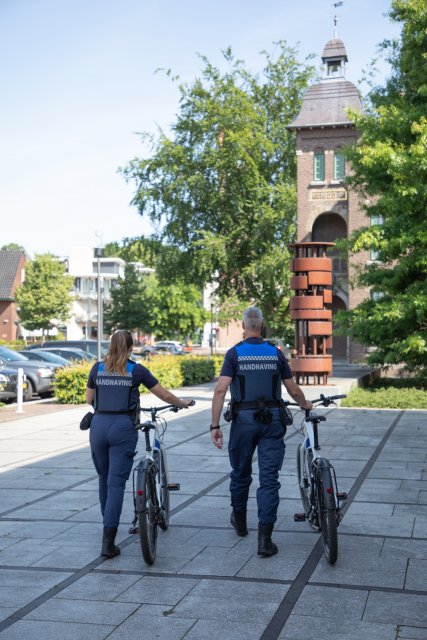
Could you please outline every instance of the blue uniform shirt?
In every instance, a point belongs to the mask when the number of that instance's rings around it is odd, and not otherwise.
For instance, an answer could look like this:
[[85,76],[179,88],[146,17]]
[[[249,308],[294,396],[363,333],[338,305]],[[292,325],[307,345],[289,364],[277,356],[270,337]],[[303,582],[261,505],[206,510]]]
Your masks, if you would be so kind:
[[[89,388],[97,390],[95,401],[95,410],[112,411],[110,412],[133,410],[137,408],[139,403],[139,386],[142,384],[149,389],[153,388],[158,382],[148,369],[141,365],[128,361],[127,366],[127,373],[123,376],[113,373],[106,373],[104,369],[103,363],[97,362],[91,369],[87,385]],[[106,378],[105,382],[109,383],[107,388],[102,387],[102,394],[98,395],[97,382]]]
[[[236,348],[233,347],[227,351],[222,367],[220,375],[234,378],[237,372],[237,355]],[[276,348],[277,354],[281,377],[281,380],[290,379],[293,377],[288,363],[282,351]],[[265,341],[262,338],[253,337],[245,339],[243,343],[252,344],[261,344]]]

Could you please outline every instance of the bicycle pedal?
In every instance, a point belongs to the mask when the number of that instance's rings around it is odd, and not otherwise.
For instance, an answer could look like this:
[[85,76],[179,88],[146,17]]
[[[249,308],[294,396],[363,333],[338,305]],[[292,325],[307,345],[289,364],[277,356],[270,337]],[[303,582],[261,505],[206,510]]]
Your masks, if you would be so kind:
[[337,495],[338,500],[343,500],[341,501],[347,500],[348,496],[349,495],[345,492],[338,492]]
[[139,533],[139,528],[137,527],[130,527],[129,530],[129,534],[135,534]]
[[298,513],[294,514],[294,521],[297,522],[304,521],[306,520],[306,516],[305,513]]
[[180,490],[180,483],[168,483],[167,487],[169,491],[176,491]]

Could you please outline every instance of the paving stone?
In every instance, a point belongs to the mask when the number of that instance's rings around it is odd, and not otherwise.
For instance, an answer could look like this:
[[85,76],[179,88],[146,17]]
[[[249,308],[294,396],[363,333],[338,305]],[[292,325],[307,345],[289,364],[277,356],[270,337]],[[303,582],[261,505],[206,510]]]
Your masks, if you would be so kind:
[[50,553],[56,550],[59,546],[54,544],[47,544],[45,540],[35,539],[25,539],[0,551],[0,566],[29,566],[36,562]]
[[132,615],[114,631],[108,638],[108,640],[129,640],[130,637],[141,638],[156,638],[156,640],[180,640],[185,637],[188,630],[192,628],[196,621],[194,617],[185,618],[176,616],[172,613],[166,612],[162,615],[157,615],[149,616],[142,607],[141,610]]
[[380,518],[384,516],[389,516],[393,515],[395,507],[393,504],[381,503],[364,502],[362,501],[356,500],[351,503],[345,515],[346,520],[350,515],[352,516],[360,514],[361,515],[369,515],[376,516]]
[[173,610],[175,615],[179,617],[190,617],[207,620],[250,621],[267,624],[288,590],[288,585],[252,583],[237,581],[226,581],[202,580]]
[[398,637],[397,635],[398,640],[427,640],[427,633],[425,629],[413,627],[399,625],[399,632]]
[[248,623],[241,621],[236,622],[223,620],[198,620],[185,636],[185,640],[209,640],[223,638],[226,640],[259,640],[264,630],[265,625],[254,622]]
[[406,558],[388,558],[357,555],[353,556],[349,554],[345,554],[340,550],[336,564],[331,566],[323,556],[311,577],[310,582],[317,582],[372,587],[403,588],[405,579],[407,564]]
[[196,586],[200,581],[181,578],[164,578],[152,576],[147,576],[140,579],[125,591],[116,597],[116,601],[124,602],[157,604],[174,606]]
[[405,590],[415,590],[427,592],[427,558],[422,560],[418,559],[414,560],[414,559],[409,560],[405,585]]
[[385,593],[377,592],[370,592],[365,611],[363,616],[363,620],[377,622],[384,622],[419,627],[427,627],[427,596],[408,594]]
[[[124,593],[126,593],[129,588],[140,580],[139,576],[95,573],[91,573],[82,577],[78,580],[55,595],[54,599],[81,600],[100,600],[105,601],[120,600],[120,596]],[[125,600],[122,601],[132,602],[132,600]]]
[[278,640],[387,640],[396,640],[396,625],[392,624],[383,624],[353,621],[349,624],[345,619],[338,622],[334,619],[330,620],[324,617],[316,617],[311,615],[310,611],[306,611],[306,615],[299,615],[291,614],[287,622],[279,636]]
[[408,539],[409,540],[386,539],[384,542],[383,548],[381,552],[381,556],[387,558],[400,558],[423,559],[427,559],[427,541]]
[[423,516],[419,517],[415,517],[415,521],[413,533],[413,537],[427,539],[427,517]]
[[25,620],[38,620],[64,622],[92,623],[95,621],[102,621],[102,624],[113,625],[119,625],[135,611],[138,606],[132,603],[110,602],[101,602],[90,600],[78,600],[50,599],[32,611],[23,618]]
[[400,516],[368,515],[346,513],[340,525],[339,532],[354,534],[379,535],[384,535],[404,537],[411,537],[414,524],[414,518],[409,517],[403,520]]
[[248,561],[253,554],[246,552],[240,552],[233,549],[228,551],[224,549],[208,547],[197,554],[195,558],[185,564],[178,572],[195,575],[235,576]]
[[[49,588],[42,586],[39,587],[35,586],[31,587],[19,586],[0,586],[0,601],[2,606],[20,608],[26,605],[44,593]],[[58,581],[60,581],[60,577]]]
[[347,622],[350,624],[361,621],[365,607],[368,594],[367,591],[347,589],[331,588],[323,588],[319,586],[309,586],[305,587],[293,610],[293,614],[303,616],[308,615],[314,618],[319,618],[334,619],[337,623]]
[[20,620],[1,632],[1,640],[22,640],[26,638],[34,638],[46,640],[103,640],[109,636],[115,627],[102,624],[61,623],[60,628],[57,622],[26,620]]

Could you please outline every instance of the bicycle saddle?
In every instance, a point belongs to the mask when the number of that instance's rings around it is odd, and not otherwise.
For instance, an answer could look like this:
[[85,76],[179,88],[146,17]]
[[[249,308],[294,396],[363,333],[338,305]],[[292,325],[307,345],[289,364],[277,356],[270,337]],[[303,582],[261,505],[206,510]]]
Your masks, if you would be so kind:
[[326,416],[320,415],[313,413],[304,419],[308,422],[313,422],[311,423],[317,422],[326,421]]

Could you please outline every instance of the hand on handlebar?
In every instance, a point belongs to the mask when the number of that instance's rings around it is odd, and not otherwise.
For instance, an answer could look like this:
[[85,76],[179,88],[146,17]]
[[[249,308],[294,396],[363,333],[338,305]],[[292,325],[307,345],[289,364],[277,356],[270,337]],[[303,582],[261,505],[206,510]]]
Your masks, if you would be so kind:
[[194,399],[184,399],[180,398],[180,402],[182,403],[182,408],[188,408],[195,405],[195,403]]

